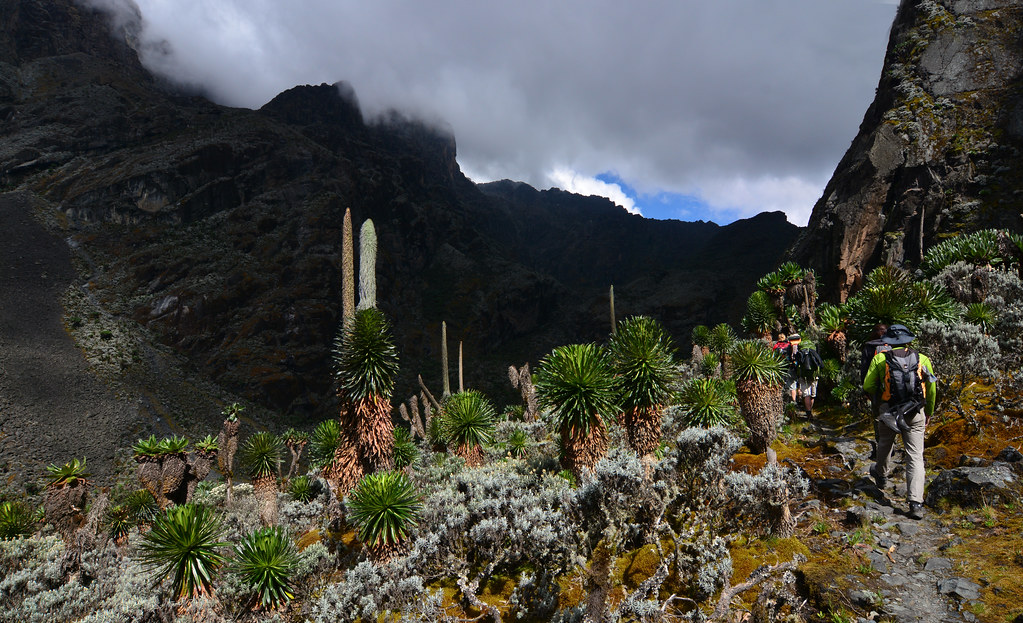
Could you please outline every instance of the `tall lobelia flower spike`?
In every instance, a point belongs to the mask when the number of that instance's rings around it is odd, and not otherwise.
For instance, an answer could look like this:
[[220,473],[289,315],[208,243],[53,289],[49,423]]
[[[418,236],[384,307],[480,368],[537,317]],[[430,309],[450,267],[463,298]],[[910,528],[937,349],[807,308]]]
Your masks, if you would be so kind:
[[347,208],[344,216],[342,234],[342,314],[343,324],[348,322],[354,316],[355,308],[354,258],[352,221],[350,208]]
[[377,238],[373,221],[368,218],[363,224],[360,231],[360,246],[359,283],[359,300],[358,309],[376,308],[376,280],[375,271],[377,244]]

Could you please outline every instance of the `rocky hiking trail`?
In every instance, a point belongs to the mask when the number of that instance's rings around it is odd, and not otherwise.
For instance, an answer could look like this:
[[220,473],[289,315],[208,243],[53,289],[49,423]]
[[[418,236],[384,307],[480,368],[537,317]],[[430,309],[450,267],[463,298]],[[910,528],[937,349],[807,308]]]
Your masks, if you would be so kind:
[[[1006,598],[1014,609],[1003,613],[1004,608],[985,599],[983,583],[976,581],[974,556],[984,555],[970,549],[959,533],[996,528],[1000,519],[993,517],[990,504],[1001,503],[1002,514],[1012,511],[1019,522],[1018,480],[1023,473],[1023,455],[1010,446],[994,460],[962,455],[960,468],[943,469],[928,465],[926,516],[919,521],[906,517],[905,485],[901,441],[896,447],[896,465],[884,491],[879,490],[867,472],[872,464],[870,434],[863,425],[855,432],[817,420],[805,424],[803,435],[820,435],[814,444],[833,460],[815,477],[809,473],[815,495],[801,506],[805,515],[823,519],[809,528],[837,545],[840,557],[846,557],[845,573],[837,567],[833,577],[817,575],[810,581],[822,583],[808,588],[822,605],[830,603],[834,621],[921,623],[992,621],[1023,621],[1020,606],[1002,585],[1019,587],[1023,582],[1023,557],[1017,557],[1015,569],[1008,569],[992,593]],[[941,510],[950,499],[968,503]],[[798,458],[788,463],[798,465]]]

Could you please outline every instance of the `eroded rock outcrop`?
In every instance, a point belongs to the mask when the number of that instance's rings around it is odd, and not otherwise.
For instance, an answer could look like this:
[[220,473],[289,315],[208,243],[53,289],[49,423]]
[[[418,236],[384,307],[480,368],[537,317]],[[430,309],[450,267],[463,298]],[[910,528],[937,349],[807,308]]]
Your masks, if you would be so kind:
[[859,285],[867,271],[881,263],[915,266],[940,235],[995,226],[1023,231],[1019,196],[1023,191],[1023,100],[1023,49],[1018,45],[1023,31],[1023,3],[1010,0],[903,0],[894,23],[875,100],[866,113],[859,132],[813,210],[808,227],[790,253],[793,258],[818,270],[830,299],[843,300]]

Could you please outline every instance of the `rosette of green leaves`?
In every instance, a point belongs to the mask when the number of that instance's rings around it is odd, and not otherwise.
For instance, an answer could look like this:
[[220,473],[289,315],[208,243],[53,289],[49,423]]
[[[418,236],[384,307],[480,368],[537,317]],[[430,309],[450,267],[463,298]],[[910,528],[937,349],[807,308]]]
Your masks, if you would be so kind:
[[235,557],[232,563],[232,570],[243,582],[247,587],[257,595],[261,606],[270,609],[275,609],[294,598],[292,579],[298,564],[297,550],[289,535],[281,527],[267,527],[246,535],[235,547]]
[[985,303],[981,302],[968,305],[965,313],[964,320],[979,327],[983,333],[990,334],[997,318],[997,315],[993,308]]
[[509,454],[514,458],[519,459],[524,458],[529,444],[529,436],[522,428],[516,428],[510,433],[506,444]]
[[661,406],[667,403],[672,394],[672,387],[680,376],[674,360],[675,350],[670,337],[660,324],[652,318],[644,316],[633,316],[621,321],[609,344],[609,353],[622,390],[621,399],[623,409],[648,409]]
[[175,598],[190,598],[211,593],[214,578],[227,559],[219,550],[230,545],[222,541],[223,531],[220,517],[208,507],[192,504],[188,504],[169,508],[156,517],[150,530],[143,536],[138,555],[139,561],[161,581],[169,576],[172,578],[172,590]]
[[867,275],[863,288],[847,301],[846,308],[853,323],[852,330],[855,339],[865,340],[876,324],[903,324],[913,331],[917,331],[921,321],[928,319],[946,323],[955,320],[959,313],[959,308],[942,286],[929,282],[915,282],[909,273],[896,267],[880,266]]
[[338,419],[328,419],[319,423],[312,433],[310,443],[310,453],[311,463],[316,466],[322,466],[328,464],[333,458],[336,450],[341,442],[341,428]]
[[715,353],[709,352],[704,356],[700,362],[700,372],[703,376],[710,377],[715,375],[721,362]]
[[418,448],[413,440],[412,435],[409,429],[401,426],[396,426],[393,433],[394,439],[393,454],[395,470],[400,470],[414,463],[418,456],[419,452]]
[[804,269],[797,263],[789,261],[782,264],[776,271],[779,275],[783,284],[788,285],[794,284],[802,281],[807,271]]
[[449,446],[470,448],[492,443],[494,430],[496,423],[496,412],[491,402],[481,393],[475,390],[468,390],[451,395],[444,406],[444,413],[441,420],[445,437]]
[[135,457],[158,457],[161,453],[161,442],[157,439],[155,435],[150,435],[148,438],[140,439],[131,447]]
[[702,324],[694,327],[691,332],[691,339],[694,345],[704,348],[709,348],[710,344],[711,334],[710,328]]
[[398,354],[392,338],[389,324],[384,314],[374,307],[357,310],[351,321],[340,333],[340,338],[335,341],[334,361],[338,386],[348,400],[357,401],[379,396],[390,396],[399,367]]
[[307,502],[314,498],[314,490],[312,480],[306,475],[300,475],[291,480],[289,487],[289,492],[293,499],[300,502]]
[[243,464],[247,467],[250,478],[256,479],[276,475],[282,459],[283,449],[280,439],[275,435],[267,431],[260,431],[250,436],[242,448],[241,457]]
[[737,339],[735,332],[728,323],[720,323],[711,330],[710,345],[711,351],[717,353],[720,359],[727,354]]
[[196,442],[195,446],[196,450],[207,453],[214,453],[218,451],[218,443],[216,438],[212,435],[208,435],[204,438]]
[[782,276],[778,271],[772,271],[759,279],[756,284],[756,288],[769,294],[775,294],[785,291],[785,285]]
[[734,389],[728,382],[715,378],[693,378],[683,384],[676,397],[682,420],[690,427],[734,426],[737,418]]
[[151,493],[144,489],[139,489],[133,491],[126,496],[122,504],[129,512],[134,521],[138,524],[149,524],[159,515],[160,511],[159,504]]
[[188,445],[188,441],[184,436],[174,435],[164,439],[159,442],[159,454],[166,455],[179,454],[184,452]]
[[738,381],[750,381],[769,386],[777,386],[781,384],[786,368],[785,361],[762,340],[743,340],[736,343],[730,351],[732,362],[732,377]]
[[595,344],[575,344],[556,348],[542,360],[538,368],[536,386],[540,404],[551,411],[557,429],[575,434],[589,435],[591,428],[602,422],[613,421],[620,409],[620,385],[607,354]]
[[0,504],[0,539],[7,540],[29,535],[33,532],[35,521],[34,513],[24,504],[18,501],[5,501]]
[[47,487],[55,488],[72,487],[78,484],[87,482],[87,479],[91,474],[86,471],[86,458],[80,459],[75,458],[61,466],[51,465],[46,468],[48,474]]
[[746,312],[741,321],[741,325],[745,331],[756,336],[770,333],[774,328],[777,316],[774,306],[765,292],[761,290],[756,290],[750,295],[746,305]]
[[411,481],[401,472],[390,471],[376,473],[365,476],[353,492],[347,502],[350,512],[350,516],[357,529],[359,538],[364,543],[370,546],[383,545],[395,545],[403,542],[408,538],[409,530],[417,525],[422,509],[422,502]]

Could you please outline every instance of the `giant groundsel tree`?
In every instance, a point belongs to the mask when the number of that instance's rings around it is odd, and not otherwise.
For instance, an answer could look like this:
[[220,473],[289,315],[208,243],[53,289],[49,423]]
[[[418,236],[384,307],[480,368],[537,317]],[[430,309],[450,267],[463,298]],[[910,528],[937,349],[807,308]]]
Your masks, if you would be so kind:
[[641,456],[652,454],[660,442],[662,411],[671,399],[673,385],[677,382],[679,375],[674,358],[675,350],[669,335],[656,320],[643,316],[633,316],[622,321],[610,341],[609,349],[615,372],[620,382],[624,422],[630,447]]
[[561,465],[579,477],[584,469],[591,470],[607,452],[609,444],[607,423],[619,412],[619,383],[614,373],[610,358],[601,348],[594,344],[575,344],[556,348],[540,362],[537,375],[537,390],[540,404],[551,411],[561,439],[562,449]]

